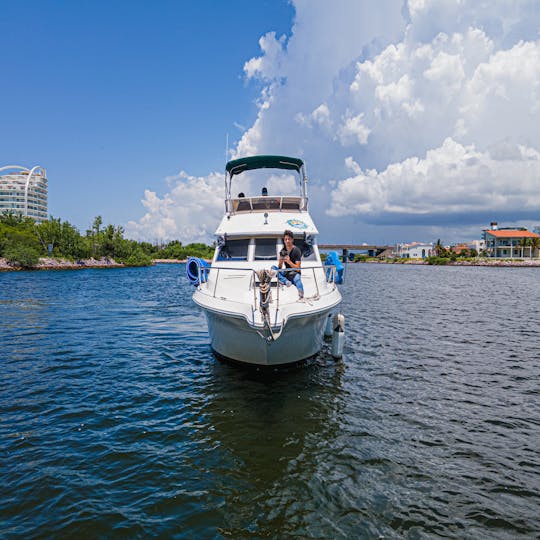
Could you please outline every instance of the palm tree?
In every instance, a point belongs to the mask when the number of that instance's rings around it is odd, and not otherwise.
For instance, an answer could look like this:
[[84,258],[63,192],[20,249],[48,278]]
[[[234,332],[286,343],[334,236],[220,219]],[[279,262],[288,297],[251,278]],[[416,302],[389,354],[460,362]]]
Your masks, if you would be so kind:
[[518,245],[520,246],[521,250],[521,258],[524,258],[524,250],[525,248],[528,244],[528,238],[524,237],[523,236],[520,240]]
[[540,248],[540,237],[532,237],[534,238],[530,238],[530,244],[532,253],[531,254],[531,258],[534,257]]

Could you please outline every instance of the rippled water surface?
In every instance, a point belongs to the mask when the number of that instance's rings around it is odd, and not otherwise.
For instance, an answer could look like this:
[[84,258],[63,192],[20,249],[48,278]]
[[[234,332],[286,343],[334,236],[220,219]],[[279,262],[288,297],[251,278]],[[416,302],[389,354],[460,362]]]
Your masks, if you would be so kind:
[[219,362],[211,354],[204,316],[194,306],[182,265],[161,265],[152,268],[8,273],[0,274],[0,535],[7,538],[91,537],[260,538],[534,538],[540,535],[540,268],[475,268],[350,265],[343,290],[347,340],[343,361],[333,361],[327,347],[318,357],[299,368],[268,372],[247,370]]

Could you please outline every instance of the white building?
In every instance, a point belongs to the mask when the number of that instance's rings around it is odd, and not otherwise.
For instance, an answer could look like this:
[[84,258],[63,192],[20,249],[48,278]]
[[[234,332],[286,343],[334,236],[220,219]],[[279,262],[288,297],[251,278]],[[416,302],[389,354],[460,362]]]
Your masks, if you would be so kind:
[[37,165],[31,169],[19,166],[6,166],[0,168],[0,214],[7,211],[29,217],[39,222],[48,219],[48,182],[45,169]]
[[486,244],[484,239],[480,239],[482,240],[473,240],[469,243],[469,247],[470,249],[474,249],[479,254],[486,249]]
[[432,256],[434,253],[434,248],[432,243],[426,243],[414,242],[409,244],[398,244],[396,247],[396,256],[403,258],[426,258]]

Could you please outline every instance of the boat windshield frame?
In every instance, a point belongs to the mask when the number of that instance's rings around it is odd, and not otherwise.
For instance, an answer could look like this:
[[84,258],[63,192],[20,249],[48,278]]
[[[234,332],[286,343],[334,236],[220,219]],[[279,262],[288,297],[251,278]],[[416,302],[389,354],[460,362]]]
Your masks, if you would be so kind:
[[299,177],[301,197],[281,196],[268,198],[279,202],[278,204],[268,205],[262,204],[264,200],[260,197],[249,197],[245,198],[245,202],[249,204],[250,208],[243,211],[250,211],[259,210],[259,208],[252,208],[260,202],[261,210],[274,210],[283,211],[283,201],[295,199],[300,200],[295,211],[307,211],[308,206],[307,185],[307,177],[305,165],[302,159],[292,157],[273,155],[257,155],[229,161],[226,165],[225,172],[225,205],[226,213],[231,214],[238,212],[239,202],[238,198],[233,199],[231,194],[233,176],[240,174],[245,171],[262,169],[266,168],[275,169],[293,170],[297,172]]

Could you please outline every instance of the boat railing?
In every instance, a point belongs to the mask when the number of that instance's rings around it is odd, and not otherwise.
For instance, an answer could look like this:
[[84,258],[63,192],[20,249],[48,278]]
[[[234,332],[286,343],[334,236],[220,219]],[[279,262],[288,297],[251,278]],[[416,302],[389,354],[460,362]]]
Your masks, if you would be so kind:
[[[253,309],[257,311],[259,299],[257,292],[259,288],[259,280],[258,271],[252,268],[242,268],[217,266],[218,267],[198,267],[198,289],[201,293],[206,294],[212,297],[238,303],[246,303],[231,297],[223,296],[220,291],[219,296],[217,293],[221,273],[235,272],[236,273],[250,274],[249,289],[253,291]],[[316,297],[331,293],[337,287],[336,282],[337,271],[335,265],[318,265],[306,267],[301,269],[303,276],[311,275],[315,284],[316,292]],[[324,272],[325,282],[331,285],[330,290],[321,293],[316,273],[317,270]],[[275,308],[279,310],[280,302],[280,284],[276,276],[271,278],[271,291],[275,286],[276,294],[276,301]],[[215,271],[215,276],[210,280],[210,276]],[[294,269],[287,269],[287,271],[294,271]],[[233,294],[237,294],[236,290]]]
[[303,211],[307,209],[307,197],[289,196],[260,196],[256,197],[244,197],[229,199],[226,200],[226,211],[231,214],[247,212],[253,212],[271,210],[282,211]]

